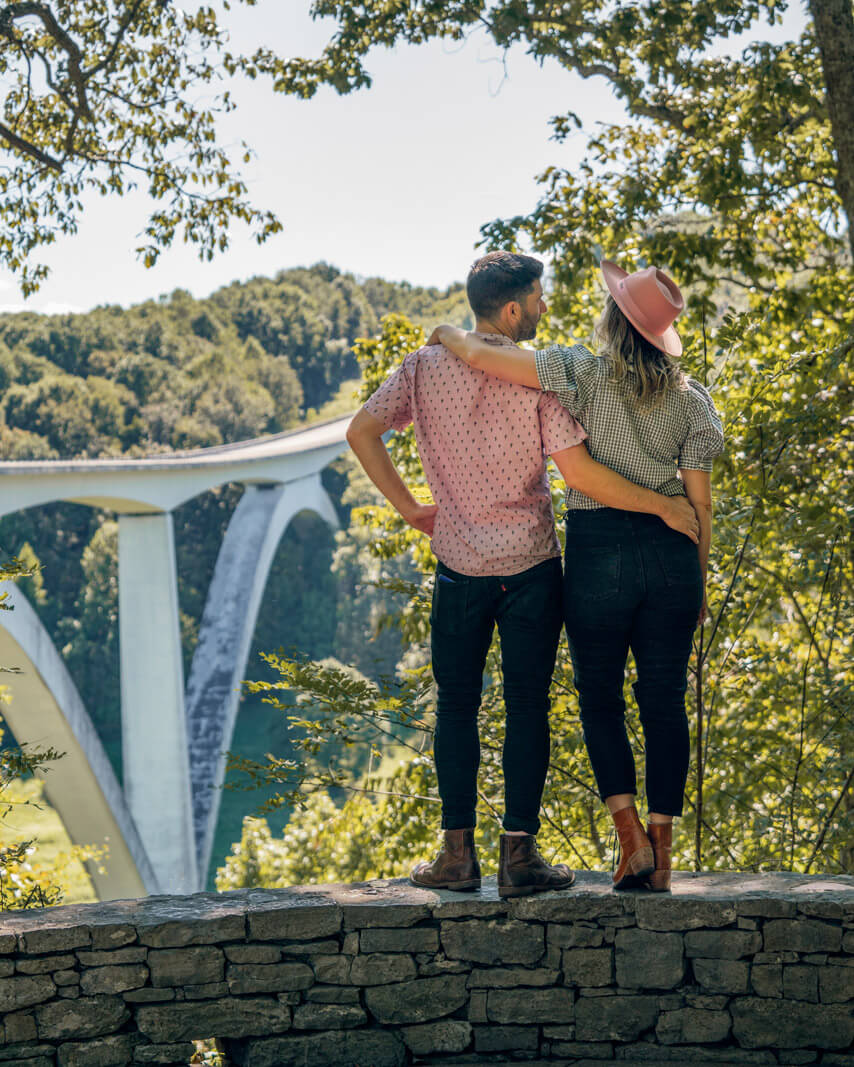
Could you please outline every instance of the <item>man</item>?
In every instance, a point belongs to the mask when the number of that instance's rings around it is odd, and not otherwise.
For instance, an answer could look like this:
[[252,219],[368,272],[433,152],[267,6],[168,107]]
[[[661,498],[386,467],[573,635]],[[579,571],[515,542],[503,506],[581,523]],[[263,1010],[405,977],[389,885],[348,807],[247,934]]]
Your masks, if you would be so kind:
[[[575,876],[565,864],[547,865],[536,849],[540,805],[549,761],[548,694],[562,622],[562,575],[545,459],[550,454],[568,485],[610,507],[653,513],[696,540],[698,521],[687,501],[642,489],[592,460],[582,442],[587,434],[552,395],[492,378],[456,359],[440,345],[412,352],[355,415],[346,437],[371,480],[410,525],[430,535],[437,561],[431,618],[431,652],[438,695],[434,747],[445,843],[434,860],[417,865],[410,878],[417,886],[463,890],[479,889],[481,881],[474,840],[479,745],[477,721],[486,658],[495,624],[499,630],[507,724],[504,750],[505,808],[500,846],[498,885],[501,897],[571,887]],[[467,293],[479,334],[494,345],[532,339],[543,311],[542,263],[528,256],[496,251],[476,261],[467,279]],[[418,505],[395,469],[381,438],[388,428],[402,429],[411,422],[435,505]]]

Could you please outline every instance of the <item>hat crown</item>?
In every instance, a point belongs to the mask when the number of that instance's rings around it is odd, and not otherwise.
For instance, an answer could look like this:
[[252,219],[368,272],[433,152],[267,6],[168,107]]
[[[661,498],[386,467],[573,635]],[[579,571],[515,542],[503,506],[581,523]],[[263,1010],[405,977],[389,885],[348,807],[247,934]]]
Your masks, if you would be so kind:
[[662,271],[651,266],[645,269],[626,276],[618,284],[619,292],[628,298],[626,302],[630,305],[633,321],[641,330],[657,335],[663,334],[678,316],[684,308],[684,301],[677,284]]

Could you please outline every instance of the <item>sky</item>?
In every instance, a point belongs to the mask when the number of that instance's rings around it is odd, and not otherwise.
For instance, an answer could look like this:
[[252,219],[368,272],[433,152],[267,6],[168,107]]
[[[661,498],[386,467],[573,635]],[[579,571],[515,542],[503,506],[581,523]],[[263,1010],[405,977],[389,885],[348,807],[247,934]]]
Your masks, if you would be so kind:
[[[184,287],[199,298],[230,282],[323,260],[355,274],[443,287],[464,277],[476,253],[482,223],[532,210],[538,199],[537,177],[548,165],[575,167],[583,156],[587,133],[579,132],[563,145],[550,140],[549,117],[570,110],[578,112],[588,133],[600,122],[620,121],[624,113],[602,78],[585,81],[551,61],[541,66],[517,47],[504,58],[479,32],[462,45],[438,43],[373,52],[368,61],[374,87],[342,97],[325,88],[309,101],[274,94],[266,82],[232,81],[237,110],[220,121],[220,136],[225,145],[247,140],[256,155],[242,170],[254,205],[275,211],[285,230],[258,247],[241,222],[231,226],[231,247],[208,264],[199,261],[192,247],[178,243],[147,270],[135,255],[149,204],[143,193],[117,198],[87,197],[78,233],[41,252],[52,273],[38,292],[25,301],[12,274],[0,270],[0,311],[32,310],[50,313],[85,310],[100,304],[132,304]],[[318,56],[334,28],[330,21],[309,18],[310,0],[260,0],[256,7],[233,6],[223,21],[230,29],[232,50],[269,46],[286,55]],[[804,18],[795,4],[787,20],[787,32]]]

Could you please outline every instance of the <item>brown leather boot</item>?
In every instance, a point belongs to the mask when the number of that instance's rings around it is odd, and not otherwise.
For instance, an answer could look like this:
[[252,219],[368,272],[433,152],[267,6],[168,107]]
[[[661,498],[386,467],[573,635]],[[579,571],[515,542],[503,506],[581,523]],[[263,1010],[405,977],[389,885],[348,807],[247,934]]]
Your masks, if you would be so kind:
[[425,888],[464,891],[478,890],[481,886],[481,873],[474,846],[474,831],[470,829],[444,830],[444,845],[432,862],[422,861],[411,871],[410,882],[414,885]]
[[640,822],[636,809],[633,805],[619,810],[612,815],[620,844],[620,862],[613,876],[614,889],[642,888],[641,879],[654,872],[655,868],[652,846]]
[[671,886],[671,859],[672,837],[672,823],[647,823],[647,833],[653,849],[655,869],[648,879],[649,888],[657,892],[669,891]]
[[575,882],[575,875],[566,864],[548,865],[538,853],[535,835],[513,835],[501,834],[500,839],[500,851],[498,877],[498,893],[500,897],[523,896],[538,892],[567,889]]

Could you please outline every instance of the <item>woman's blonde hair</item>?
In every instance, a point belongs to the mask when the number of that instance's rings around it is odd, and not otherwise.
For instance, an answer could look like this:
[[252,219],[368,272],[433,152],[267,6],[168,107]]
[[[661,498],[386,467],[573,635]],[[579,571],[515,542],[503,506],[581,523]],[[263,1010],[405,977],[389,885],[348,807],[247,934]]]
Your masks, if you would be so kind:
[[601,354],[609,362],[612,379],[619,381],[626,380],[642,405],[650,406],[656,403],[672,388],[686,388],[685,376],[677,360],[664,352],[643,336],[632,324],[609,293],[602,315],[595,328],[595,334]]

